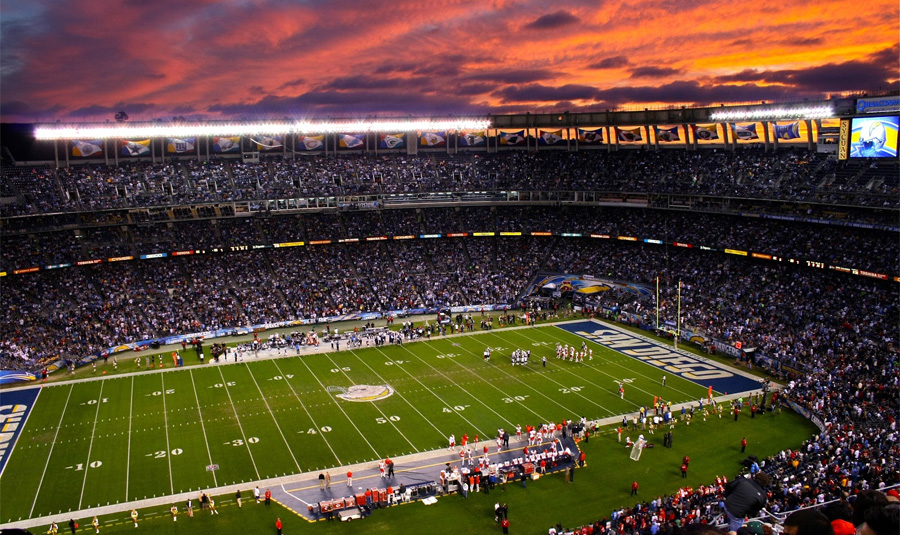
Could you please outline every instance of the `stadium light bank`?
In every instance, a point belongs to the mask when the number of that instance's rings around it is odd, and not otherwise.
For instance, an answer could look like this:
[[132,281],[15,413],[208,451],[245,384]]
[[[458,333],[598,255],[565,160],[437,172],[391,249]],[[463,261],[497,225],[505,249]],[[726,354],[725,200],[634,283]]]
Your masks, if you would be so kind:
[[169,124],[153,123],[135,123],[123,125],[38,125],[35,129],[35,137],[39,140],[94,139],[114,139],[204,136],[229,136],[267,134],[316,134],[339,133],[437,131],[450,130],[483,130],[491,127],[491,121],[487,119],[452,119],[347,121],[327,122],[310,122],[200,123]]
[[817,119],[830,118],[835,116],[835,112],[833,108],[829,106],[818,106],[820,107],[776,108],[759,108],[743,110],[735,110],[712,112],[709,119],[713,121],[756,120],[793,119]]

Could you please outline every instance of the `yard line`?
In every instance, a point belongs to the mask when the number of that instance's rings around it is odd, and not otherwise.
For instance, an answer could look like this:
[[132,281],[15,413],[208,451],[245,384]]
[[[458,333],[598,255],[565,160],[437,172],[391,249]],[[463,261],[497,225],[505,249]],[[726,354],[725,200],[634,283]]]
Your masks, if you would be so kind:
[[[205,426],[203,420],[202,412],[200,406],[199,400],[193,377],[192,369],[188,369],[190,375],[197,405],[198,414],[200,419],[201,429],[203,433],[204,438],[208,455],[210,465],[214,464],[211,457],[211,452],[209,447],[209,443],[205,431]],[[214,487],[218,486],[217,485],[215,473],[215,470],[211,470],[212,475],[214,480]]]
[[[410,446],[418,453],[420,450],[398,429],[396,425],[381,409],[378,405],[374,403],[370,405],[375,408],[381,413],[385,420],[390,423],[391,426],[394,427],[395,431],[407,441]],[[341,369],[341,366],[337,365],[331,357],[330,354],[326,353],[328,359],[337,369]],[[342,374],[353,384],[355,383],[347,374],[347,373],[342,370]],[[357,358],[359,358],[351,349],[350,353],[354,355]],[[380,379],[384,379],[382,378],[379,376]]]
[[49,452],[43,473],[38,486],[30,513],[29,512],[29,517],[33,517],[33,513],[42,484],[49,464],[59,431],[62,426],[62,422],[67,409],[68,403],[75,385],[74,383],[70,386],[70,390],[63,408],[54,438],[51,444],[50,452]]
[[[649,380],[657,383],[658,379],[637,371],[638,370],[611,360],[607,360],[606,363],[626,370]],[[667,387],[667,391],[671,391],[680,393],[685,396],[687,400],[691,400],[695,397],[689,393],[673,387]],[[567,339],[553,334],[548,333],[549,336],[560,341],[567,341]],[[651,366],[644,362],[633,359],[630,357],[625,357],[630,360],[625,362],[635,361],[646,366]],[[612,351],[618,355],[622,355],[622,353],[616,350],[607,348],[599,344],[604,349]],[[613,377],[613,376],[604,371],[592,366],[592,368],[596,369],[602,373]],[[648,394],[649,395],[653,395],[646,391],[641,389],[639,390]],[[587,342],[595,345],[597,342],[589,341]],[[569,331],[563,331],[567,333]]]
[[131,385],[130,402],[129,413],[128,436],[128,442],[126,462],[126,484],[125,501],[128,501],[129,480],[130,472],[130,457],[131,437],[133,406],[134,375],[131,378]]
[[269,411],[272,418],[290,454],[296,465],[298,472],[302,473],[303,471],[300,467],[298,462],[292,451],[291,447],[288,443],[282,430],[275,417],[261,388],[252,373],[250,365],[246,367],[247,370],[257,387],[266,406]]
[[[396,366],[408,375],[426,390],[445,405],[450,406],[446,401],[430,388],[423,383],[413,374],[401,366]],[[430,419],[426,417],[398,391],[395,392],[405,401],[433,427],[437,430],[442,439],[446,438],[449,434],[440,430]],[[472,428],[481,432],[475,425],[459,412],[456,412],[459,416],[469,424]],[[380,347],[376,347],[377,350],[390,360],[393,361]],[[363,359],[357,356],[361,362],[371,369],[372,369]],[[371,370],[383,380],[383,378],[373,370]]]
[[[607,408],[590,398],[579,392],[572,392],[572,393],[591,404],[601,408],[608,413],[603,416],[614,416],[616,413]],[[559,386],[565,388],[564,384],[546,375],[544,379],[552,383],[555,383]],[[626,401],[636,407],[640,407],[640,404],[634,402],[627,398]],[[610,377],[614,377],[613,376],[601,370],[597,370],[601,373]],[[519,334],[519,336],[523,336],[529,340],[534,340],[534,338],[529,337],[526,335]],[[603,389],[603,387],[595,383],[590,383],[598,388]],[[509,341],[495,334],[493,335],[507,342]],[[579,376],[579,378],[586,382],[590,382],[583,378]],[[643,392],[644,390],[634,387],[636,390],[640,390]],[[510,333],[514,335],[519,333]]]
[[[615,415],[616,413],[602,405],[578,392],[573,392],[577,396],[600,408],[607,413],[607,416]],[[502,371],[508,376],[516,380],[532,389],[548,399],[553,399],[542,393],[533,387],[522,381],[508,372]],[[543,379],[556,384],[561,387],[565,387],[564,384],[557,381],[550,377],[545,375]],[[490,335],[498,338],[508,343],[509,341],[498,335],[491,332]],[[637,407],[641,406],[629,400],[625,400]],[[566,410],[572,410],[565,407],[557,402],[562,407],[566,408]]]
[[[375,458],[382,458],[382,456],[368,440],[364,433],[362,433],[340,404],[332,394],[328,393],[331,400],[339,409],[360,435],[373,452],[375,454]],[[310,374],[314,377],[321,387],[323,391],[327,391],[327,389],[316,374],[308,366],[304,359],[300,358],[299,361],[304,364]]]
[[[314,418],[288,380],[286,375],[282,371],[278,365],[277,360],[273,359],[272,362],[278,371],[279,375],[285,377],[285,381],[291,390],[294,396],[300,404],[301,408],[305,411],[310,420],[317,429],[320,429]],[[335,458],[339,466],[343,466],[343,462],[339,458],[326,438],[324,433],[320,432],[316,434],[321,437]]]
[[255,472],[258,480],[262,479],[259,474],[257,467],[248,443],[246,435],[244,431],[232,399],[230,393],[227,382],[224,377],[221,367],[217,367],[228,398],[232,408],[242,436],[242,440],[248,451]]
[[[478,397],[471,393],[469,389],[462,387],[445,374],[439,370],[410,350],[404,345],[399,346],[436,372],[437,374],[458,387],[478,403],[494,414],[502,421],[506,421],[512,428],[516,425],[503,416],[498,413],[491,407]],[[466,371],[473,375],[480,381],[506,395],[506,393],[491,383],[480,376],[474,371],[469,369],[464,366],[459,365]],[[531,412],[541,420],[546,421],[551,421],[544,418],[532,409],[524,405],[522,406]],[[491,435],[476,428],[482,435],[486,437]],[[431,342],[425,342],[426,345]],[[448,359],[452,361],[455,359]]]
[[160,374],[161,379],[164,422],[166,438],[166,456],[168,464],[170,483],[170,494],[174,494],[174,486],[171,462],[171,452],[168,429],[166,405],[166,391],[164,381],[165,374]]
[[99,415],[99,410],[102,403],[102,392],[106,381],[101,382],[101,386],[96,405],[95,418],[90,440],[88,453],[84,471],[85,472],[78,508],[81,509],[82,505],[84,491],[86,484],[86,480],[89,472],[91,455],[94,436],[96,429],[97,420]]

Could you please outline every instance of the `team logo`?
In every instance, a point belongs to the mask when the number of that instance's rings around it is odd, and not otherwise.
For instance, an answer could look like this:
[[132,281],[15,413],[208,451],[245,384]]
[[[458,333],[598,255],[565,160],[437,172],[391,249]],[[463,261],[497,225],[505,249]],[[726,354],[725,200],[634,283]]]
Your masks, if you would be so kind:
[[865,125],[859,137],[859,142],[856,146],[861,156],[873,157],[883,148],[887,140],[887,134],[884,125],[878,121],[874,121]]
[[326,388],[328,392],[337,392],[336,397],[349,401],[358,402],[365,402],[381,400],[391,396],[395,391],[390,385],[355,385],[348,388],[332,386]]

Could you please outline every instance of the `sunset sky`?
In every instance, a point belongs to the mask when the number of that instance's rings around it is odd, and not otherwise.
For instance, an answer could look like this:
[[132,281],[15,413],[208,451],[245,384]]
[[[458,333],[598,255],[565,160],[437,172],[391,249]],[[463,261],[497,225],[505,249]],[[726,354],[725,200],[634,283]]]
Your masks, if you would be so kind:
[[822,98],[837,93],[898,88],[900,17],[896,0],[867,2],[788,0],[550,1],[390,0],[81,0],[77,2],[1,0],[0,121],[13,122],[106,120],[122,109],[135,121],[178,116],[201,119],[426,115],[576,111]]

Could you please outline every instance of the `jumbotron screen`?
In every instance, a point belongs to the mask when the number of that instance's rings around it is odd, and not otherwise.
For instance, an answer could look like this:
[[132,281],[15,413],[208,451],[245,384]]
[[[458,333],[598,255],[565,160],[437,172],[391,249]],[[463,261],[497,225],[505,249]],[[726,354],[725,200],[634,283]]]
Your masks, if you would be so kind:
[[900,130],[900,117],[894,116],[883,116],[881,117],[858,117],[852,119],[850,141],[850,158],[898,158],[898,130]]

